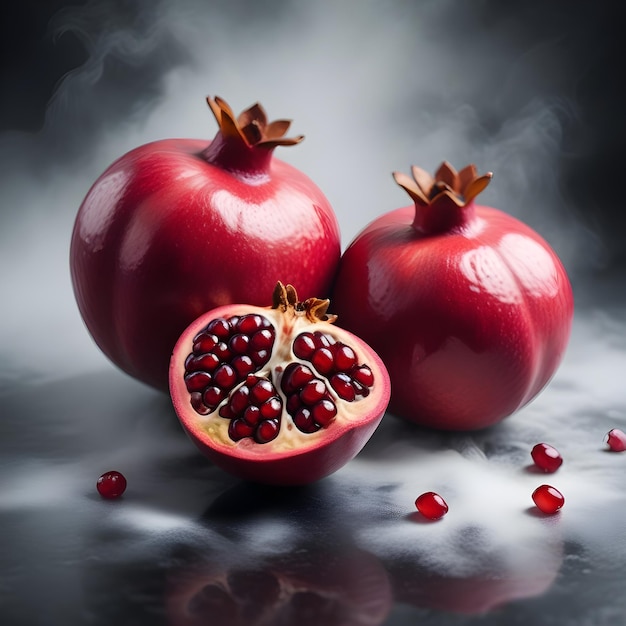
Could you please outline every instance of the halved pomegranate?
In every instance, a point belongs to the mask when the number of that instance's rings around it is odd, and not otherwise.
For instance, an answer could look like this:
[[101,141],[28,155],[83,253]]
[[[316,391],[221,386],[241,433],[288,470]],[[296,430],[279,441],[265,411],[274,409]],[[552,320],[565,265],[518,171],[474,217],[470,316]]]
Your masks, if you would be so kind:
[[219,307],[201,316],[184,331],[174,349],[170,367],[170,391],[174,407],[182,426],[202,452],[221,468],[244,479],[269,484],[293,485],[310,483],[334,472],[354,457],[369,439],[382,419],[390,399],[389,375],[378,355],[358,337],[333,325],[335,317],[327,313],[329,301],[311,298],[299,303],[294,287],[279,282],[274,290],[272,307],[267,308],[243,304]]

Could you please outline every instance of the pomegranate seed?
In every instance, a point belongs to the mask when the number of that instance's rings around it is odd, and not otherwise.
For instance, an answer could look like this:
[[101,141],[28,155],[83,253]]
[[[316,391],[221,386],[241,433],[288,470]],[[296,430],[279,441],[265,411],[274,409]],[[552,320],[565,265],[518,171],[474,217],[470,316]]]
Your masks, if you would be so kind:
[[316,349],[316,343],[314,337],[311,333],[306,332],[297,336],[293,344],[293,351],[296,357],[307,360],[311,358]]
[[538,443],[533,448],[531,452],[531,456],[536,466],[546,473],[552,473],[556,472],[563,462],[563,460],[559,452],[553,447],[545,443]]
[[271,348],[272,344],[273,346],[274,337],[273,333],[268,329],[262,329],[252,335],[250,342],[250,346],[257,351]]
[[330,384],[340,398],[349,402],[355,401],[356,393],[351,380],[350,376],[344,373],[334,374],[330,379]]
[[448,506],[444,499],[437,493],[430,491],[422,494],[416,499],[415,504],[418,511],[425,517],[432,520],[437,520],[443,517],[448,511]]
[[101,475],[98,479],[96,484],[97,490],[102,497],[106,499],[114,499],[120,497],[124,492],[126,490],[127,484],[126,478],[118,471],[108,471]]
[[223,318],[216,318],[210,322],[207,326],[206,330],[207,332],[215,335],[219,339],[224,339],[228,338],[232,330],[232,327],[229,321]]
[[210,384],[212,379],[211,375],[207,372],[203,371],[196,371],[185,376],[185,382],[187,390],[191,393],[194,392],[199,392],[203,390],[206,386]]
[[249,437],[254,433],[254,427],[246,422],[243,418],[238,418],[230,421],[228,432],[230,437],[233,441],[237,441],[244,438]]
[[263,419],[275,419],[279,418],[282,410],[282,405],[278,397],[274,396],[262,404],[261,404],[259,408]]
[[293,421],[297,428],[302,432],[310,434],[319,430],[320,426],[314,422],[310,409],[302,407],[293,413]]
[[259,423],[255,433],[255,440],[259,443],[266,443],[276,438],[278,434],[279,430],[279,424],[278,420],[266,420]]
[[192,392],[190,395],[190,403],[196,412],[201,415],[205,415],[210,412],[211,409],[204,403],[203,398],[203,393],[197,392]]
[[247,424],[255,426],[259,423],[261,419],[261,415],[260,408],[255,405],[250,405],[244,410],[243,414],[243,418]]
[[357,363],[357,356],[352,348],[344,344],[340,344],[339,343],[334,355],[334,365],[337,370],[343,372],[347,371],[354,367]]
[[275,391],[272,383],[268,380],[263,378],[258,380],[250,390],[250,395],[252,399],[255,403],[260,404],[266,401],[270,398],[275,395]]
[[239,414],[248,406],[249,402],[249,387],[244,385],[240,387],[231,394],[229,404],[231,411],[235,414]]
[[239,319],[236,325],[238,332],[246,334],[250,334],[262,328],[264,324],[263,319],[260,315],[254,314],[246,314]]
[[327,347],[334,343],[334,340],[329,336],[319,331],[314,331],[314,341],[316,348]]
[[231,363],[232,366],[237,375],[237,379],[240,380],[244,378],[249,374],[253,372],[256,368],[255,364],[249,356],[245,355],[239,355],[234,358]]
[[329,399],[323,399],[312,407],[312,416],[315,422],[325,428],[337,414],[337,409],[333,402]]
[[626,434],[621,430],[616,428],[611,430],[607,434],[607,443],[611,451],[617,452],[621,452],[626,451]]
[[223,364],[214,372],[213,379],[216,384],[223,389],[230,389],[235,383],[237,379],[237,376],[234,370],[229,364]]
[[193,351],[195,354],[206,353],[210,351],[219,341],[216,335],[208,333],[201,333],[194,342],[193,347]]
[[250,341],[250,339],[247,335],[241,334],[234,334],[230,339],[228,345],[230,351],[234,354],[243,354],[247,352]]
[[366,365],[361,365],[354,369],[351,373],[354,380],[358,382],[362,385],[366,387],[370,387],[373,385],[374,381],[373,375],[371,369]]
[[221,340],[212,350],[213,354],[217,356],[220,361],[225,361],[229,360],[232,356],[227,344]]
[[324,382],[318,379],[314,379],[305,384],[302,388],[299,395],[301,400],[305,405],[312,406],[323,399],[326,392]]
[[320,348],[311,357],[310,361],[317,370],[319,372],[323,374],[328,374],[333,370],[334,362],[333,354],[329,348]]
[[224,393],[220,388],[213,386],[208,386],[204,391],[202,395],[202,400],[207,407],[214,409],[222,401],[224,397]]
[[561,509],[564,504],[564,497],[557,489],[549,485],[544,484],[536,488],[532,495],[532,499],[539,510],[546,514],[554,514]]

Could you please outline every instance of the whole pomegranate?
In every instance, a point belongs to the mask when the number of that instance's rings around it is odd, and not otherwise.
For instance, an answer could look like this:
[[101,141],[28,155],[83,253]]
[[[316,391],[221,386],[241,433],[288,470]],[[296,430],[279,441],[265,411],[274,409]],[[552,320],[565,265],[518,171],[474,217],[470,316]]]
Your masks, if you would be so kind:
[[565,269],[552,249],[534,230],[515,218],[496,209],[476,204],[475,197],[490,183],[491,173],[480,176],[472,164],[458,172],[445,161],[433,177],[417,166],[412,169],[413,177],[394,172],[395,181],[410,195],[415,204],[389,212],[370,223],[345,250],[331,298],[340,324],[366,341],[378,352],[389,370],[393,391],[389,411],[426,427],[454,430],[471,430],[493,425],[529,402],[543,389],[558,367],[568,343],[573,315],[573,295]]
[[334,316],[326,314],[330,301],[313,298],[300,302],[293,286],[279,283],[275,286],[272,308],[243,304],[223,306],[202,315],[183,332],[174,349],[170,367],[170,391],[174,408],[183,427],[202,452],[221,468],[242,478],[260,483],[290,485],[311,483],[339,469],[362,449],[382,419],[390,398],[389,378],[383,363],[375,352],[356,336],[333,325]]
[[214,307],[237,302],[263,304],[280,276],[286,275],[305,297],[327,295],[340,257],[340,232],[334,212],[320,189],[304,173],[272,156],[275,147],[298,144],[304,137],[284,138],[291,122],[282,119],[268,123],[264,109],[257,103],[236,117],[222,98],[206,99],[220,127],[213,141],[190,139],[166,139],[137,147],[113,163],[95,182],[80,207],[72,234],[70,260],[72,281],[80,312],[95,342],[111,360],[130,375],[150,385],[167,391],[168,366],[173,346],[184,328],[202,313]]

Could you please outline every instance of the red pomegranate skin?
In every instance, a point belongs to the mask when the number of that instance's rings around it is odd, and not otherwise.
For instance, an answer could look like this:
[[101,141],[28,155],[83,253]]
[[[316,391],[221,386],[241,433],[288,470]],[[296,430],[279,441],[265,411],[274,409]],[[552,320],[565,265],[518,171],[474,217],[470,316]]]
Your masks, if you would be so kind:
[[427,427],[448,430],[473,430],[491,426],[526,405],[546,386],[562,360],[569,339],[574,308],[571,285],[563,265],[548,243],[530,227],[500,210],[475,203],[473,199],[461,206],[450,200],[450,192],[431,206],[406,206],[380,216],[359,233],[345,251],[331,298],[339,325],[358,335],[378,352],[389,371],[392,389],[389,412]]
[[279,278],[285,275],[304,297],[328,294],[340,255],[340,232],[334,212],[324,194],[304,173],[271,155],[276,145],[290,145],[302,139],[281,139],[275,129],[257,143],[242,140],[245,111],[233,129],[231,115],[212,141],[193,139],[165,139],[140,146],[113,162],[92,186],[79,209],[71,240],[70,262],[73,287],[81,315],[95,342],[111,361],[134,378],[167,392],[169,361],[174,344],[185,327],[205,311],[231,302],[264,303]]

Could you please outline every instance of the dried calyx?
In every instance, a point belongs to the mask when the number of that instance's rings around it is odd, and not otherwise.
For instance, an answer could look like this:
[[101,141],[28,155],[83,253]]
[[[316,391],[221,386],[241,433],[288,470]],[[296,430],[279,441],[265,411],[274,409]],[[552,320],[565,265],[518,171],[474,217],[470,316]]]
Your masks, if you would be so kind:
[[284,136],[289,129],[290,121],[284,119],[268,122],[266,114],[262,106],[256,103],[236,117],[228,104],[219,97],[207,97],[207,102],[217,121],[219,130],[214,139],[202,153],[202,158],[211,164],[228,171],[245,180],[249,180],[255,184],[269,177],[269,166],[274,148],[278,146],[289,146],[297,144],[305,138],[301,135],[290,138]]
[[290,127],[291,121],[283,119],[268,122],[266,112],[260,104],[255,103],[236,117],[230,106],[221,98],[217,96],[213,98],[209,96],[207,102],[216,119],[221,132],[224,136],[240,138],[246,145],[273,148],[277,146],[287,146],[296,144],[305,139],[303,135],[290,138],[284,136]]
[[471,164],[458,171],[445,160],[433,176],[418,166],[411,166],[412,177],[400,172],[393,172],[395,182],[406,191],[415,203],[416,215],[413,225],[415,229],[425,234],[433,234],[452,229],[465,223],[471,212],[467,209],[472,206],[474,200],[488,185],[492,177],[491,171],[479,176],[476,166]]

